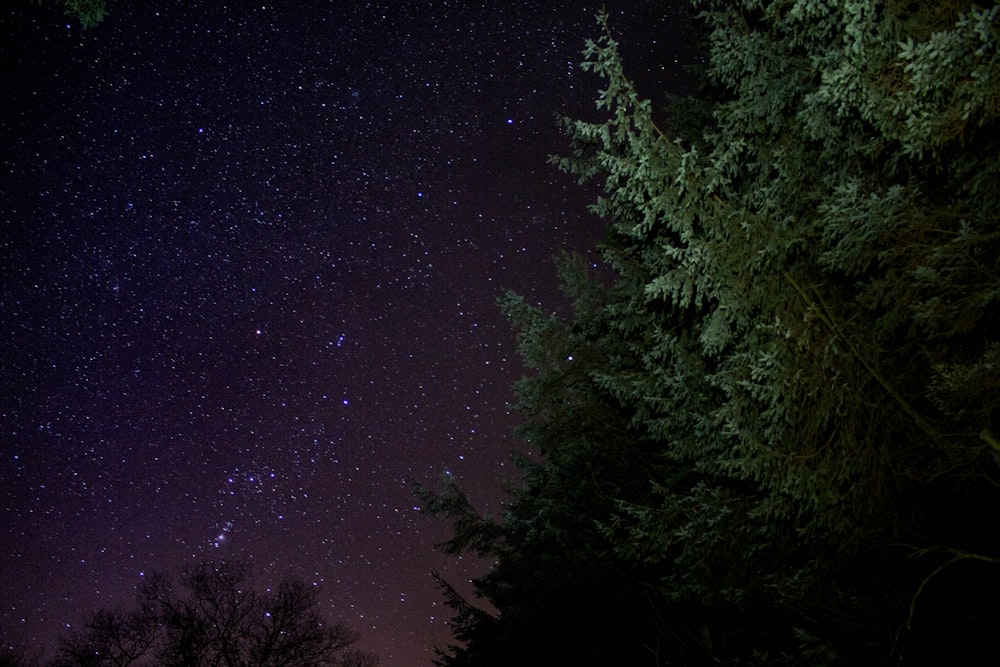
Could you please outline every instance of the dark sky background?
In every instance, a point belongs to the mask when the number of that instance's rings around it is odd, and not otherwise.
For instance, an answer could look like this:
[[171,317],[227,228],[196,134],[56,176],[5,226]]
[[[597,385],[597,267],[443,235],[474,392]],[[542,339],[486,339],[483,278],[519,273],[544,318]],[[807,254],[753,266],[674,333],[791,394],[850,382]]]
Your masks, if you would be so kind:
[[559,305],[551,257],[561,249],[588,248],[602,232],[585,207],[594,194],[546,164],[546,155],[569,150],[553,119],[557,113],[592,118],[599,80],[579,69],[583,40],[600,34],[594,12],[606,3],[629,69],[651,96],[681,81],[677,15],[668,2],[155,2],[110,2],[107,20],[85,32],[53,6],[19,0],[0,11],[0,488],[0,638],[46,649],[94,608],[129,604],[143,572],[168,571],[202,559],[251,558],[262,585],[289,574],[317,584],[328,616],[349,622],[388,667],[429,665],[434,647],[449,642],[448,614],[428,572],[435,568],[459,583],[486,566],[439,555],[431,546],[449,535],[449,526],[415,510],[410,478],[432,482],[446,469],[459,478],[481,510],[499,512],[510,447],[512,383],[524,373],[495,298],[507,287],[555,308]]

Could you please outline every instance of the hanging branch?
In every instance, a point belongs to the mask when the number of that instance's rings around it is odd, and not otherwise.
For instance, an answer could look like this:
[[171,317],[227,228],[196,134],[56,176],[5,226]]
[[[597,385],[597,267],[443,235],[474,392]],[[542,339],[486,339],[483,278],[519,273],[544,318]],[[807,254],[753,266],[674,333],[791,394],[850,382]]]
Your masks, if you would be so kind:
[[949,567],[961,561],[972,560],[1000,565],[1000,558],[992,557],[951,548],[933,547],[919,550],[916,556],[934,552],[950,553],[953,557],[937,567],[923,579],[911,599],[907,618],[897,631],[893,647],[893,653],[896,653],[898,644],[902,633],[911,631],[918,599],[926,587],[936,576]]
[[831,310],[826,304],[817,290],[813,290],[819,303],[818,307],[788,271],[783,269],[783,275],[807,305],[818,313],[820,318],[833,334],[845,343],[853,355],[869,373],[897,403],[906,414],[938,445],[943,445],[943,441],[925,418],[916,411],[906,400],[882,375],[875,366],[864,357],[853,343],[837,324]]

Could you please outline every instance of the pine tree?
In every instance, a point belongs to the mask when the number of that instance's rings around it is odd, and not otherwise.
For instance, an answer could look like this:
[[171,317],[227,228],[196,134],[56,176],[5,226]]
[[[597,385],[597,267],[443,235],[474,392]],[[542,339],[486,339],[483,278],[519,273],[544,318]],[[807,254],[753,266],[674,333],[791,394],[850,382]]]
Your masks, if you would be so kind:
[[[575,150],[556,164],[583,179],[602,178],[605,193],[592,208],[608,222],[600,251],[611,285],[564,262],[564,284],[576,311],[564,322],[509,296],[503,304],[520,330],[522,356],[538,373],[519,384],[524,436],[541,457],[525,459],[526,473],[501,521],[467,522],[455,548],[475,543],[498,564],[477,584],[501,614],[489,623],[514,622],[549,598],[577,601],[574,586],[638,591],[649,624],[632,615],[618,638],[683,661],[790,663],[898,659],[942,645],[983,646],[987,618],[931,591],[960,583],[974,563],[978,585],[988,591],[999,581],[1000,549],[991,519],[1000,508],[1000,443],[1000,251],[997,113],[999,109],[998,5],[860,0],[697,0],[707,29],[708,77],[702,98],[666,108],[669,135],[658,127],[652,105],[629,82],[603,16],[601,38],[587,43],[585,67],[605,79],[598,100],[605,122],[564,121]],[[551,622],[545,626],[565,640],[574,631]],[[937,621],[949,615],[962,621],[954,628]],[[571,603],[547,612],[572,614]]]

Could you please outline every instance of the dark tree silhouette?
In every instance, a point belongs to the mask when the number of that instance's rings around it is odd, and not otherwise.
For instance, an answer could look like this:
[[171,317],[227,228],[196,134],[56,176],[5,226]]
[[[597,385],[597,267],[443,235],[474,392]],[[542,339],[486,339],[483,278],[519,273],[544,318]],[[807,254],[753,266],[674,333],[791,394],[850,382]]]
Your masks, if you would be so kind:
[[159,628],[158,620],[150,607],[144,604],[140,609],[131,612],[103,609],[91,614],[82,631],[69,637],[62,642],[60,664],[85,665],[112,665],[119,667],[137,664],[150,653],[157,639]]
[[0,647],[0,667],[36,667],[41,664],[41,650],[33,653],[29,651],[22,638],[14,642],[4,642]]
[[158,573],[147,577],[138,590],[135,610],[100,610],[91,615],[81,631],[62,640],[58,666],[107,666],[152,665],[248,667],[373,667],[379,663],[376,655],[348,649],[358,638],[344,623],[327,624],[317,608],[317,591],[300,581],[285,578],[276,588],[261,592],[256,590],[250,567],[246,562],[206,562],[185,571],[177,587],[167,576]]

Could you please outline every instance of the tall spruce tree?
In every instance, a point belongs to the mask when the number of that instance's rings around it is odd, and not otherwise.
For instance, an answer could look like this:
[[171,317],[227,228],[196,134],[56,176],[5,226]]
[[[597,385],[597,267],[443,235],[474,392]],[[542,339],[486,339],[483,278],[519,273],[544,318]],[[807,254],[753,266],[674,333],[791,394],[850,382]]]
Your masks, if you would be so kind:
[[[947,1],[799,0],[696,0],[707,30],[708,73],[700,99],[668,104],[661,125],[625,75],[611,31],[587,45],[585,66],[605,78],[597,105],[609,115],[604,122],[565,121],[575,149],[557,165],[583,179],[603,178],[604,194],[592,208],[608,222],[601,255],[614,280],[588,279],[574,262],[564,262],[564,282],[576,308],[569,321],[559,321],[511,296],[503,304],[520,330],[522,356],[537,373],[519,384],[524,437],[540,456],[522,460],[526,474],[499,521],[477,516],[453,487],[427,502],[461,520],[449,549],[474,548],[497,563],[476,585],[500,615],[479,614],[466,628],[467,655],[494,655],[477,636],[502,637],[507,650],[534,631],[554,646],[579,646],[602,623],[615,636],[580,653],[579,664],[599,664],[613,645],[647,660],[748,664],[903,661],[936,649],[950,656],[994,642],[1000,557],[996,520],[1000,506],[1000,248],[997,114],[1000,110],[999,7]],[[495,664],[484,657],[462,662],[444,658],[443,664]]]

